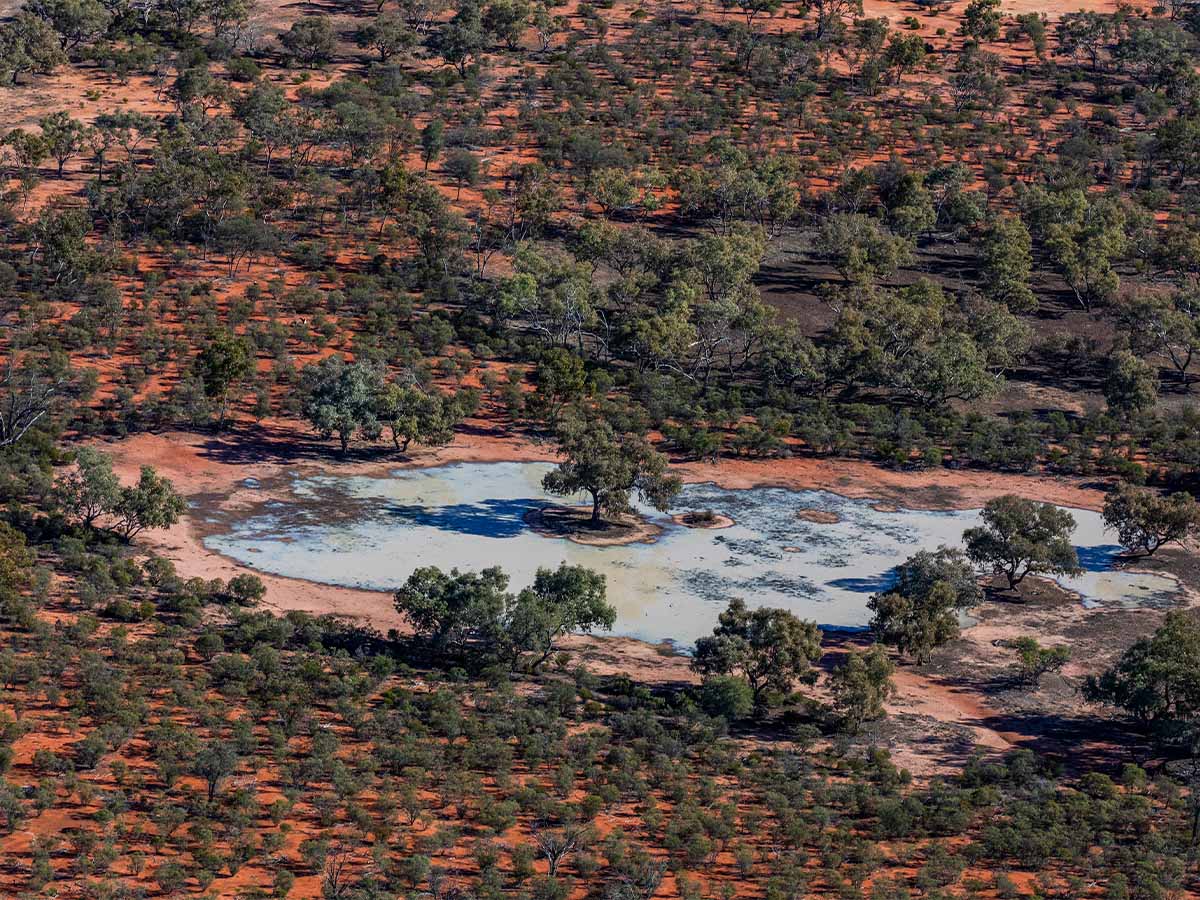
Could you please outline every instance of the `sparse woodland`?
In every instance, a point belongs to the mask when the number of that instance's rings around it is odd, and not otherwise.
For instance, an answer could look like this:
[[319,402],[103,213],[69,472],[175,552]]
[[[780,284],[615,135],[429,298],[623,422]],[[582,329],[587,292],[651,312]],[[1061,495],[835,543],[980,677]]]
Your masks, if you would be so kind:
[[[871,601],[873,643],[823,670],[820,630],[788,613],[731,603],[692,661],[700,684],[663,686],[592,674],[559,647],[563,635],[611,627],[615,614],[602,577],[569,565],[511,587],[504,573],[418,570],[394,597],[413,634],[384,634],[334,618],[266,611],[258,578],[188,579],[138,541],[186,515],[186,499],[150,465],[124,484],[98,443],[152,430],[250,434],[261,422],[324,445],[330,460],[448,445],[467,426],[523,434],[564,454],[546,489],[590,494],[592,522],[624,515],[633,496],[664,510],[680,489],[671,461],[801,457],[854,458],[897,470],[969,469],[1105,479],[1104,517],[1131,557],[1146,558],[1200,534],[1193,488],[1200,461],[1200,72],[1200,7],[1185,0],[1013,14],[997,0],[640,0],[372,0],[286,5],[257,0],[26,0],[0,21],[0,896],[110,899],[173,896],[577,900],[1015,897],[1161,900],[1197,894],[1200,623],[1176,610],[1081,686],[1093,715],[1154,748],[1137,764],[1065,767],[1025,750],[972,758],[948,778],[914,779],[871,742],[899,665],[925,665],[987,591],[1019,595],[1024,579],[1078,571],[1069,512],[1011,495],[991,501],[962,551],[917,552]],[[1070,647],[1013,641],[1014,680],[1032,689],[1071,660]]]

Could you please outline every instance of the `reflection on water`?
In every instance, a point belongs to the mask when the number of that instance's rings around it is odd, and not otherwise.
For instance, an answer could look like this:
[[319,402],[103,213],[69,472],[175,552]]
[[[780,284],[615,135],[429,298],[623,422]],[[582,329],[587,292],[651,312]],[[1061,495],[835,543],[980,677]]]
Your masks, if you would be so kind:
[[[761,488],[731,491],[711,484],[686,485],[677,505],[678,509],[711,509],[733,517],[736,525],[722,530],[688,529],[646,509],[642,511],[665,529],[655,543],[593,548],[533,534],[524,523],[525,513],[550,501],[539,486],[548,463],[489,463],[400,470],[387,477],[297,477],[291,481],[289,499],[272,501],[205,540],[207,546],[263,571],[325,583],[382,590],[395,590],[417,566],[470,569],[501,565],[517,588],[531,581],[537,568],[566,562],[588,566],[608,575],[609,596],[619,612],[615,633],[656,641],[670,638],[686,645],[710,631],[728,600],[737,595],[752,605],[783,606],[827,626],[856,627],[868,622],[867,599],[890,584],[894,567],[915,551],[944,544],[958,547],[964,529],[978,523],[978,511],[876,510],[870,500],[852,500],[830,492]],[[1060,582],[1079,593],[1087,605],[1169,603],[1179,586],[1168,576],[1111,570],[1118,549],[1095,512],[1072,510],[1078,524],[1074,536],[1086,574]],[[818,524],[796,515],[802,509],[832,512],[838,521]]]

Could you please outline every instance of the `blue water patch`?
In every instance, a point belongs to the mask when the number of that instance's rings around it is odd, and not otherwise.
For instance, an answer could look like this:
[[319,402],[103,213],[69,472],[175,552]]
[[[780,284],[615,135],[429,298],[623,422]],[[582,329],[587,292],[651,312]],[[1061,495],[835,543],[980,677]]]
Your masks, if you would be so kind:
[[[554,567],[563,562],[587,566],[607,575],[609,597],[619,611],[615,633],[656,641],[673,640],[685,645],[710,632],[730,598],[740,597],[753,606],[782,606],[832,629],[861,628],[869,621],[868,598],[892,585],[896,566],[917,550],[960,545],[963,530],[979,523],[978,511],[878,510],[872,500],[850,499],[831,492],[766,487],[736,490],[709,483],[685,485],[674,511],[711,509],[735,520],[731,527],[711,530],[681,526],[655,510],[638,509],[663,530],[654,542],[604,547],[583,545],[534,533],[525,520],[528,513],[551,502],[584,503],[588,498],[551,498],[540,487],[550,465],[543,463],[462,463],[433,468],[396,470],[384,476],[294,476],[285,496],[260,505],[257,512],[206,538],[206,546],[266,572],[324,583],[393,591],[420,565],[468,570],[500,565],[517,589],[531,582],[539,567]],[[1089,605],[1167,603],[1178,594],[1178,584],[1167,576],[1112,569],[1119,548],[1095,512],[1072,509],[1077,525],[1074,535],[1084,575],[1061,581]],[[837,521],[816,523],[800,515],[824,512]]]

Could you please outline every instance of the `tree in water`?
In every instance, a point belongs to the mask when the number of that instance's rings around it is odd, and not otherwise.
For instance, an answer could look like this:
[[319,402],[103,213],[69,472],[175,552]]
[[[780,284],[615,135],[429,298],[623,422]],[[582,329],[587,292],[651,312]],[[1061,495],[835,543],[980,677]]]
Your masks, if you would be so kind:
[[982,510],[983,526],[967,529],[964,534],[968,557],[974,562],[1006,578],[1010,589],[1015,589],[1029,574],[1076,575],[1082,572],[1075,549],[1069,540],[1076,523],[1071,513],[1050,503],[1037,502],[1013,495],[1005,495],[989,501]]
[[645,438],[637,434],[619,431],[601,415],[576,412],[565,417],[558,434],[559,449],[565,459],[543,478],[543,488],[554,495],[568,495],[586,491],[592,498],[591,523],[600,524],[603,514],[618,517],[630,511],[631,496],[635,494],[644,502],[663,512],[682,488],[681,479],[667,473],[667,458],[653,448]]

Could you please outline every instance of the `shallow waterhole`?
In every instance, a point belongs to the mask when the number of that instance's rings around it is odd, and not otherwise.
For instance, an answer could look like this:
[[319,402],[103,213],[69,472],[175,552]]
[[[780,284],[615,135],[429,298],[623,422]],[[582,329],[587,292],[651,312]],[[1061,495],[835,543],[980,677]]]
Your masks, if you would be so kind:
[[[687,527],[645,507],[638,510],[663,529],[655,542],[592,547],[534,533],[524,519],[528,512],[551,503],[584,503],[585,499],[550,498],[539,486],[550,463],[457,463],[426,469],[398,469],[385,476],[292,475],[276,497],[237,514],[221,517],[204,541],[209,548],[265,572],[328,584],[385,591],[395,590],[420,565],[467,570],[500,565],[510,576],[513,589],[530,583],[538,567],[553,567],[562,562],[587,566],[607,575],[609,599],[619,611],[614,634],[687,645],[711,631],[720,612],[735,595],[753,606],[781,606],[830,628],[856,628],[869,622],[868,597],[892,583],[894,567],[917,550],[960,545],[963,530],[979,522],[979,510],[939,511],[884,507],[869,499],[850,499],[831,492],[770,487],[726,489],[710,483],[686,485],[672,512],[711,509],[734,519],[732,527],[716,530]],[[1073,536],[1085,574],[1058,582],[1078,594],[1085,606],[1171,604],[1179,584],[1169,576],[1112,569],[1120,549],[1096,512],[1072,509],[1077,525]]]

